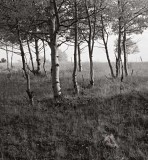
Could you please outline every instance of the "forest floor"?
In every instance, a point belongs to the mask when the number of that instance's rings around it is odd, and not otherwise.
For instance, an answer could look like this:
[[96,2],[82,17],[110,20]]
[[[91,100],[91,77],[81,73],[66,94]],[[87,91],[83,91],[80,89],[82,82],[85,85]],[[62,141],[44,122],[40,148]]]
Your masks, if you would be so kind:
[[[61,85],[63,94],[63,98],[60,100],[55,102],[52,98],[52,94],[51,79],[50,75],[46,76],[31,76],[31,86],[35,96],[35,105],[30,107],[26,93],[26,82],[22,75],[21,71],[13,71],[12,75],[8,72],[1,69],[0,78],[0,160],[148,160],[148,63],[138,63],[129,65],[130,75],[133,71],[133,74],[126,78],[122,82],[118,79],[114,80],[109,77],[109,69],[105,63],[99,64],[95,62],[95,85],[93,88],[89,88],[89,65],[85,62],[82,73],[78,73],[78,80],[80,87],[80,94],[76,96],[73,93],[72,76],[72,69],[71,64],[63,66],[60,75]],[[117,147],[108,147],[105,143],[105,137],[113,135]]]

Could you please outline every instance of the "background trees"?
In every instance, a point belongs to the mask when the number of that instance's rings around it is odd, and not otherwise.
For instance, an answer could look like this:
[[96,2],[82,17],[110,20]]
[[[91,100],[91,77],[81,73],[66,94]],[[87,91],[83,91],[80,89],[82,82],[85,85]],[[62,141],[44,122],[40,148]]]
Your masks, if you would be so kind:
[[127,66],[127,50],[126,52],[127,44],[127,39],[130,38],[131,35],[136,34],[142,33],[146,26],[145,24],[145,20],[144,16],[147,9],[146,5],[146,1],[140,0],[142,1],[135,1],[129,0],[123,1],[119,0],[114,3],[113,7],[115,11],[113,14],[115,21],[113,21],[112,26],[113,32],[118,35],[117,45],[116,60],[116,77],[120,76],[121,71],[121,65],[122,61],[121,56],[122,51],[123,51],[124,57],[124,69],[126,77],[128,75]]
[[68,58],[67,54],[59,49],[58,48],[59,61],[60,62],[68,62]]
[[[74,88],[78,91],[77,78],[77,52],[80,53],[80,44],[86,44],[88,48],[88,54],[90,62],[90,85],[93,86],[94,82],[93,55],[93,50],[98,39],[102,39],[112,78],[121,76],[121,68],[124,67],[124,74],[128,76],[127,63],[127,54],[137,51],[137,48],[131,40],[131,35],[142,33],[145,28],[147,28],[147,1],[141,0],[140,1],[128,0],[123,1],[119,0],[112,1],[92,0],[91,1],[85,0],[80,1],[76,0],[72,2],[68,0],[41,0],[43,1],[36,0],[22,1],[14,0],[16,1],[1,0],[0,15],[0,28],[1,42],[7,46],[6,44],[18,48],[19,45],[20,54],[22,58],[23,69],[26,74],[26,78],[29,84],[28,76],[30,71],[34,73],[40,73],[40,51],[43,50],[45,56],[45,44],[49,46],[51,51],[51,66],[52,86],[55,99],[56,98],[60,97],[62,93],[61,91],[59,74],[60,70],[59,61],[61,57],[66,60],[66,56],[60,56],[57,48],[66,42],[71,45],[74,45],[74,63],[73,78]],[[108,40],[110,35],[114,35],[118,38],[115,45],[116,67],[115,65],[116,73],[115,75],[114,68],[110,60],[110,52],[108,48]],[[33,58],[33,53],[32,48],[33,46],[36,57],[37,68],[35,69]],[[29,53],[32,66],[32,70],[27,63],[26,58],[28,56],[27,52]],[[80,54],[79,55],[79,61],[81,63]],[[79,67],[81,68],[81,64],[79,62]],[[122,61],[122,53],[124,57]]]

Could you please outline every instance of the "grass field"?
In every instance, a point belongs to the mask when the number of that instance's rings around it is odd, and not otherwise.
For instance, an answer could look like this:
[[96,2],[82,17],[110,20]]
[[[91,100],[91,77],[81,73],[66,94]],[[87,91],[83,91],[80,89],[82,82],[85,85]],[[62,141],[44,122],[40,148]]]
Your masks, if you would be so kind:
[[[92,89],[88,87],[89,81],[89,67],[88,63],[84,63],[82,73],[78,73],[78,80],[80,87],[80,93],[77,97],[73,94],[72,75],[72,65],[70,64],[61,64],[60,80],[63,94],[63,98],[56,103],[52,98],[51,78],[49,73],[50,68],[47,64],[48,72],[48,76],[31,76],[31,86],[35,96],[35,105],[30,107],[26,93],[26,82],[17,66],[10,79],[8,78],[10,73],[5,70],[5,66],[0,66],[1,71],[0,76],[0,159],[3,160],[148,160],[148,63],[129,63],[129,73],[134,73],[128,77],[121,83],[119,79],[114,80],[110,78],[109,70],[106,63],[95,63],[95,85]],[[113,135],[116,143],[118,147],[112,148],[105,145],[104,140],[109,135]]]

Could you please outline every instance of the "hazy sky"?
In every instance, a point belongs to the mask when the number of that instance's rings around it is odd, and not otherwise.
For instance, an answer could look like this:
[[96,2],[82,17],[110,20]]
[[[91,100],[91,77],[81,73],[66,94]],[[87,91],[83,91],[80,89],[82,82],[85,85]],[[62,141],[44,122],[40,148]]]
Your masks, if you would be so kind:
[[[137,42],[138,47],[140,52],[136,54],[128,56],[129,60],[129,61],[136,62],[140,62],[142,57],[142,61],[148,61],[148,30],[147,30],[143,32],[143,34],[138,35],[134,35],[132,36],[134,41]],[[103,62],[107,62],[105,52],[103,48],[97,48],[102,46],[98,44],[94,45],[99,47],[95,47],[93,57],[94,61]],[[111,61],[115,61],[114,50],[114,42],[116,38],[115,36],[111,36],[109,39],[109,45],[108,45]],[[68,56],[68,58],[71,62],[71,59],[73,59],[73,47],[68,47],[68,49],[67,50],[67,46],[63,45],[61,48],[62,51],[65,51],[65,49]],[[87,61],[89,60],[87,47],[83,50],[82,57],[82,61]],[[6,58],[6,54],[5,51],[1,50],[0,51],[0,58]],[[18,60],[22,60],[20,58],[20,56],[15,55],[14,57],[14,61],[17,62]],[[47,47],[46,51],[47,49],[47,58],[50,58],[50,54],[49,55],[48,53],[50,53],[50,50]],[[11,56],[11,53],[10,54]]]
[[[132,37],[135,42],[137,42],[137,44],[139,48],[139,53],[131,55],[128,56],[129,60],[129,61],[133,61],[136,62],[141,61],[141,57],[143,61],[148,61],[148,30],[147,30],[142,33],[144,34],[137,35],[133,35]],[[104,49],[105,48],[97,48],[102,46],[100,44],[96,44],[94,45],[99,47],[95,47],[93,57],[94,61],[105,62],[107,61],[106,56]],[[108,47],[111,60],[114,61],[115,61],[114,50],[114,42],[116,38],[115,36],[110,36],[109,41]],[[82,61],[87,61],[89,60],[87,47],[86,47],[82,54]],[[69,60],[73,59],[73,47],[69,47],[68,51],[67,49],[66,52],[67,53],[68,53]],[[64,51],[66,47],[64,45],[62,48],[63,52]]]

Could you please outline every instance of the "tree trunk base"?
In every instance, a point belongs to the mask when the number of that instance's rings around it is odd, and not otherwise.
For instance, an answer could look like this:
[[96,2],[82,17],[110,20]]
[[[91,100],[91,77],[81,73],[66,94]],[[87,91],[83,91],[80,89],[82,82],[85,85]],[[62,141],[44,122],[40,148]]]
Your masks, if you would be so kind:
[[73,80],[74,86],[74,90],[73,94],[75,95],[79,95],[80,90],[78,85],[76,81],[75,83]]
[[41,71],[36,70],[32,70],[32,73],[37,76],[41,75]]
[[28,90],[26,90],[27,94],[29,98],[29,100],[31,105],[34,105],[34,96],[32,91]]
[[92,79],[90,82],[90,87],[93,87],[94,85],[94,81]]

